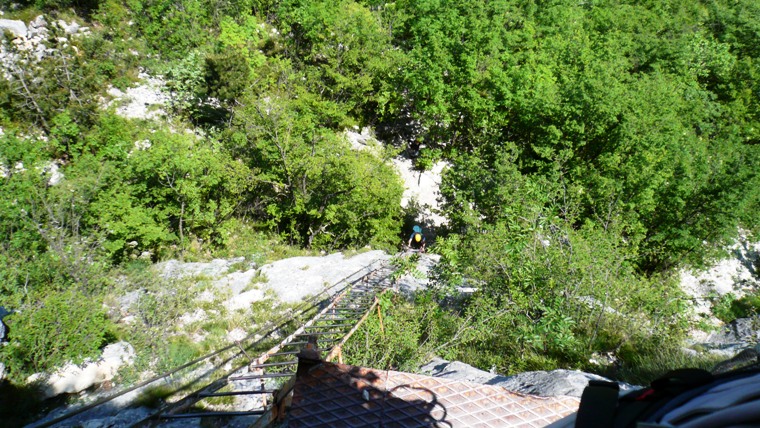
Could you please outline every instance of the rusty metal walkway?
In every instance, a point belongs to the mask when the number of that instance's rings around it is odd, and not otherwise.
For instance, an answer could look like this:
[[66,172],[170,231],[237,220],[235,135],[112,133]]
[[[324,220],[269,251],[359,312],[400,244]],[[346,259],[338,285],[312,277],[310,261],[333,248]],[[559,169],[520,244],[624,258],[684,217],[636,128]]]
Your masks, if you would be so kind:
[[365,428],[388,427],[410,428],[417,427],[484,428],[531,428],[544,427],[576,411],[580,401],[574,397],[540,397],[516,393],[499,386],[401,372],[302,359],[287,422],[289,428]]

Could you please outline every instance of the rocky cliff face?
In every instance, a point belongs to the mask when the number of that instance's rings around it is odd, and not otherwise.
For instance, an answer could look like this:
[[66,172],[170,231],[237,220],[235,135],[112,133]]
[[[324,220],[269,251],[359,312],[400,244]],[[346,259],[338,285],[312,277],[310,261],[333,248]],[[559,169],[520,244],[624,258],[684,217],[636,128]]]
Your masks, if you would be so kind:
[[695,272],[691,271],[683,271],[680,276],[682,289],[693,298],[695,312],[699,315],[711,317],[711,307],[714,299],[731,293],[738,298],[756,291],[760,288],[760,281],[756,267],[760,254],[760,243],[750,242],[746,236],[742,236],[729,250],[731,257],[719,261],[714,265],[702,271]]
[[[691,297],[696,321],[700,321],[703,325],[711,326],[713,331],[693,330],[688,345],[693,349],[704,349],[721,358],[730,358],[743,349],[755,345],[760,339],[760,321],[757,317],[736,319],[726,325],[713,314],[713,307],[722,299],[731,298],[738,299],[744,296],[758,293],[760,289],[760,277],[757,272],[758,260],[760,260],[760,243],[750,241],[744,236],[729,249],[731,256],[702,271],[681,273],[681,287]],[[697,352],[691,349],[686,352]]]

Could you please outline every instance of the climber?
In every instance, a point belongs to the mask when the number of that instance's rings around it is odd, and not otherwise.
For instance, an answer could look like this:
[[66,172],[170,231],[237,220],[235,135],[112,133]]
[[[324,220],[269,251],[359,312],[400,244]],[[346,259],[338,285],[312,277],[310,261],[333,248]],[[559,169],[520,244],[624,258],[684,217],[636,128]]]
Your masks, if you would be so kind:
[[408,240],[407,246],[412,249],[417,249],[421,252],[425,252],[426,241],[425,237],[422,232],[422,228],[418,225],[413,226],[413,231]]
[[410,142],[409,147],[409,152],[410,158],[416,158],[418,157],[420,153],[421,143],[421,138],[419,137],[414,140],[414,141]]

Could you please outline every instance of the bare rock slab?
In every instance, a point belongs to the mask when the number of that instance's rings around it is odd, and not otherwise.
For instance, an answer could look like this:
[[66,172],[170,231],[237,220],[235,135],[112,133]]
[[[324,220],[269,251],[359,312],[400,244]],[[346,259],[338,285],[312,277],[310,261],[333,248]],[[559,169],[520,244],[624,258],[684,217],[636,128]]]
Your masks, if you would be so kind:
[[16,20],[0,19],[0,31],[8,31],[18,38],[27,37],[27,28],[25,23],[21,21]]
[[67,364],[47,379],[38,374],[30,376],[28,380],[32,384],[40,381],[44,397],[49,398],[65,393],[78,393],[106,381],[113,379],[120,367],[125,364],[131,364],[134,358],[135,351],[131,345],[125,342],[120,342],[106,346],[101,357],[98,361],[86,363],[82,365]]
[[[452,362],[437,358],[421,368],[421,372],[433,376],[499,386],[515,392],[532,395],[548,397],[563,396],[580,397],[584,389],[590,380],[596,380],[609,381],[609,379],[594,374],[571,370],[560,369],[551,371],[543,371],[525,372],[509,377],[484,371],[458,361]],[[619,383],[621,391],[631,390],[637,387],[624,383]]]

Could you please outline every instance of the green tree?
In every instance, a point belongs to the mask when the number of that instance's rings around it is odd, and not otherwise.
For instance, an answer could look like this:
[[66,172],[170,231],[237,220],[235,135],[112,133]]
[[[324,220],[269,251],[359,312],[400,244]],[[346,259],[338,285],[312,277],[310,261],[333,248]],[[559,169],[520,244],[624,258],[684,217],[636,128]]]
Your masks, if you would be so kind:
[[338,4],[322,1],[307,1],[294,0],[281,3],[280,13],[281,25],[293,36],[288,38],[285,52],[296,68],[303,71],[309,91],[341,105],[349,116],[372,123],[378,112],[386,110],[392,88],[391,78],[395,75],[402,59],[390,44],[390,35],[382,28],[378,19],[365,7],[353,1],[343,1]]
[[139,248],[156,250],[166,243],[178,240],[181,247],[186,246],[189,235],[211,242],[218,241],[217,231],[223,222],[233,215],[243,193],[247,191],[249,184],[248,170],[245,166],[226,155],[217,144],[189,135],[156,133],[141,146],[133,150],[126,165],[124,184],[115,186],[101,195],[94,208],[99,214],[98,225],[108,231],[109,248],[113,251],[124,251],[128,242],[137,241]]
[[245,109],[238,111],[236,127],[246,132],[238,137],[241,145],[233,150],[247,159],[252,169],[257,171],[257,200],[253,205],[262,207],[259,214],[272,227],[289,238],[292,242],[320,248],[356,247],[371,243],[386,246],[394,240],[400,219],[399,204],[402,188],[398,177],[385,160],[370,154],[352,150],[343,136],[321,126],[325,121],[318,113],[330,116],[331,110],[321,110],[320,100],[305,93],[299,93],[298,98],[269,98],[253,100],[245,103]]
[[149,48],[158,53],[164,58],[172,60],[181,58],[189,52],[204,45],[212,39],[213,32],[209,31],[213,22],[210,18],[209,13],[205,6],[206,2],[195,0],[138,0],[129,3],[136,29]]

